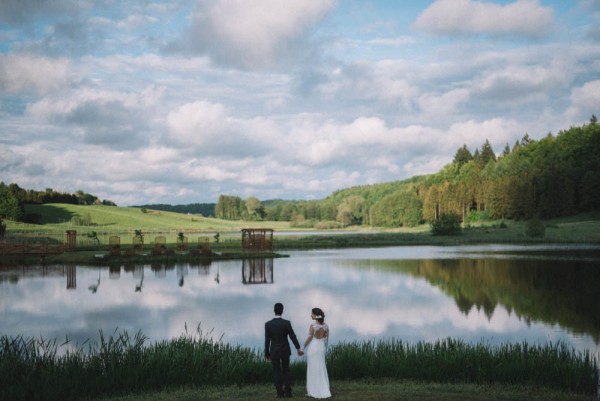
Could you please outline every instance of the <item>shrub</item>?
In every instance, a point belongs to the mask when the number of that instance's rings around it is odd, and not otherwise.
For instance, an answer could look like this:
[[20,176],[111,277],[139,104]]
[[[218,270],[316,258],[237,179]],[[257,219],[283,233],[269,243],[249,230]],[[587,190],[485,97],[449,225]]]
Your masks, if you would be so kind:
[[463,221],[467,224],[478,222],[486,221],[491,219],[489,213],[486,211],[472,211],[468,213],[467,213],[465,217],[465,221]]
[[545,232],[546,228],[542,220],[537,217],[535,217],[528,221],[526,229],[526,235],[532,238],[542,238],[545,236]]
[[342,226],[339,222],[331,220],[326,220],[328,221],[319,221],[315,226],[316,229],[320,230],[339,229],[343,228]]
[[431,223],[431,233],[434,235],[459,235],[461,232],[461,221],[460,217],[456,214],[442,214],[439,218]]

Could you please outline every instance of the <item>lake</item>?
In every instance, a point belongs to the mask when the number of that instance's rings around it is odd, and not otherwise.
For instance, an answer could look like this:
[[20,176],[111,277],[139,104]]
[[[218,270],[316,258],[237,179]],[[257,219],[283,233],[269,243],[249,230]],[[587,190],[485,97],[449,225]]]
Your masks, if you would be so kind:
[[331,343],[396,337],[410,342],[435,340],[451,337],[474,343],[483,342],[490,344],[525,341],[538,344],[561,341],[578,350],[600,355],[600,246],[536,246],[488,245],[483,246],[424,246],[298,251],[287,252],[287,258],[222,261],[200,264],[149,264],[110,266],[34,266],[0,267],[0,335],[54,338],[61,344],[67,337],[72,345],[98,341],[100,329],[105,336],[115,332],[144,333],[151,342],[177,337],[185,332],[194,333],[199,325],[203,334],[229,343],[262,349],[265,322],[272,318],[274,302],[285,304],[284,317],[291,320],[300,341],[304,341],[310,322],[311,307],[322,307],[331,330]]

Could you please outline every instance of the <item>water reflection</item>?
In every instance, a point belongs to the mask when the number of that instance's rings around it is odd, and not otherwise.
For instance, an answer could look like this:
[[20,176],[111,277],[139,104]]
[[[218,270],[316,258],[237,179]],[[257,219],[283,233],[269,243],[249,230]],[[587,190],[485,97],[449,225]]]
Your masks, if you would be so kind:
[[332,332],[331,343],[366,339],[396,337],[411,341],[432,341],[449,336],[472,342],[487,341],[495,343],[526,340],[535,343],[562,341],[579,349],[598,353],[600,336],[600,256],[588,254],[570,257],[545,256],[542,249],[532,258],[516,255],[489,253],[487,248],[396,247],[358,250],[329,250],[292,253],[290,258],[274,259],[256,259],[185,264],[165,263],[90,267],[76,266],[29,266],[0,269],[0,334],[68,338],[75,344],[97,337],[99,329],[108,334],[116,329],[136,332],[140,330],[153,341],[168,339],[182,334],[186,324],[193,327],[199,324],[226,342],[260,348],[263,342],[264,322],[272,317],[272,305],[279,300],[286,305],[285,313],[301,337],[310,324],[309,310],[317,305],[326,311]]
[[[88,288],[92,293],[96,293],[100,284],[101,278],[100,273],[100,269],[98,272],[98,278],[97,282],[89,286]],[[67,266],[68,276],[68,277],[72,275],[74,278],[76,275],[76,269],[72,266]],[[67,287],[69,287],[69,284],[67,284]],[[69,281],[69,278],[66,280]]]
[[142,290],[143,283],[144,277],[144,270],[142,267],[141,271],[141,275],[139,283],[135,286],[135,292],[141,292]]
[[254,258],[252,259],[244,259],[242,263],[242,284],[270,284],[274,283],[273,266],[273,258]]
[[582,260],[566,259],[540,259],[537,255],[535,258],[518,260],[501,258],[467,259],[418,260],[411,264],[406,261],[384,260],[373,261],[369,266],[384,271],[397,271],[424,278],[431,284],[439,288],[454,300],[457,308],[466,316],[474,309],[482,312],[489,321],[500,306],[524,321],[529,325],[535,321],[553,325],[557,324],[570,330],[574,333],[591,335],[596,343],[600,342],[600,269],[597,261],[586,258]]
[[66,288],[69,289],[75,289],[76,287],[76,267],[73,265],[66,267],[67,271],[67,284]]

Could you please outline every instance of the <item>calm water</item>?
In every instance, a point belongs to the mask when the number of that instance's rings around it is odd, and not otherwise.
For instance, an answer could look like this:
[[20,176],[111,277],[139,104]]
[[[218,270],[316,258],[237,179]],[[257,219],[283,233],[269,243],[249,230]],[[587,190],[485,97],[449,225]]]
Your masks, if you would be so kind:
[[331,343],[395,337],[410,341],[431,341],[448,337],[461,338],[469,342],[499,343],[521,341],[540,343],[563,341],[579,350],[588,350],[600,357],[600,247],[497,246],[439,247],[421,246],[291,252],[289,258],[215,262],[207,265],[175,264],[83,267],[79,266],[48,266],[0,268],[0,334],[65,339],[80,344],[89,339],[97,342],[100,329],[105,335],[126,330],[132,334],[140,330],[152,341],[173,338],[200,325],[202,331],[229,343],[262,348],[265,321],[271,318],[273,304],[279,301],[285,304],[284,317],[291,320],[300,340],[304,340],[310,321],[310,308],[317,306],[323,309],[331,329]]

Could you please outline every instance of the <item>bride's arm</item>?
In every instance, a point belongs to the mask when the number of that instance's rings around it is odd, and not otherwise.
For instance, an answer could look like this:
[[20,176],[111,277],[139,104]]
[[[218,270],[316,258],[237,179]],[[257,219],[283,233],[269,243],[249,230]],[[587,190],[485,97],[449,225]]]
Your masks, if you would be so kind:
[[314,329],[313,325],[310,325],[309,330],[308,336],[305,341],[304,344],[303,348],[304,348],[309,344],[312,339],[314,335]]

